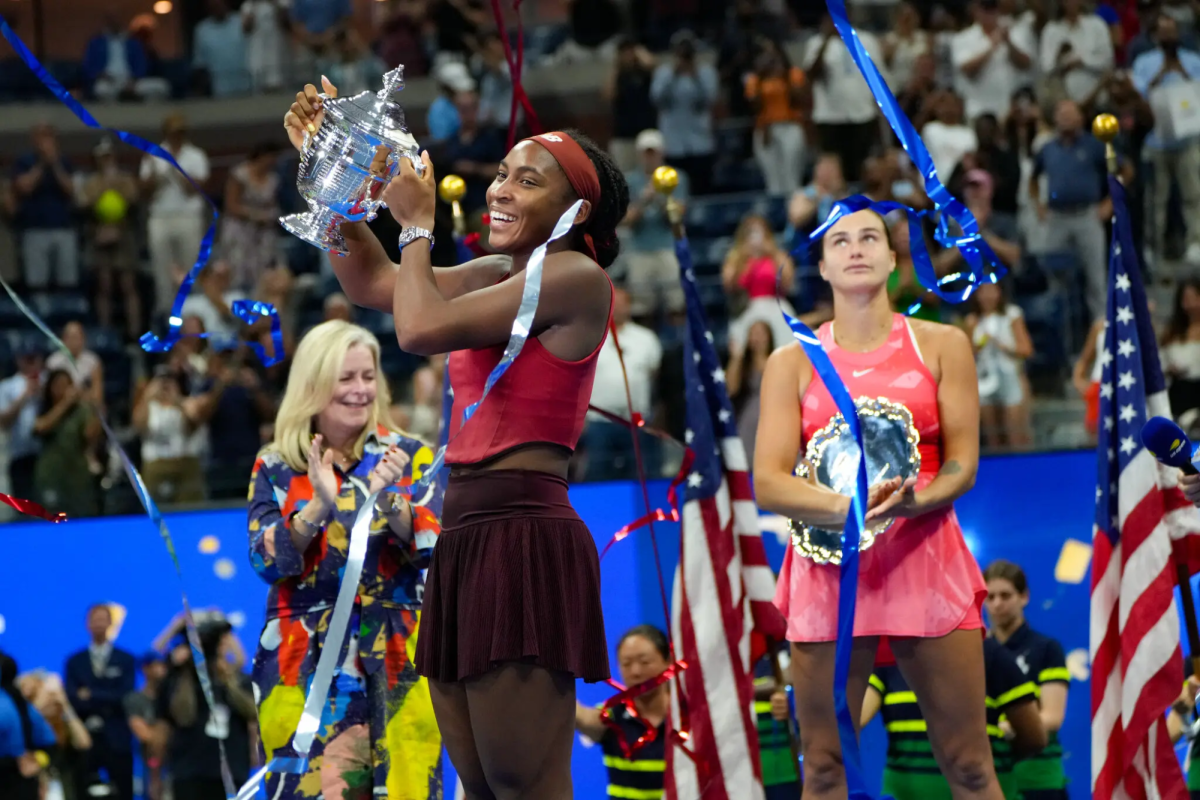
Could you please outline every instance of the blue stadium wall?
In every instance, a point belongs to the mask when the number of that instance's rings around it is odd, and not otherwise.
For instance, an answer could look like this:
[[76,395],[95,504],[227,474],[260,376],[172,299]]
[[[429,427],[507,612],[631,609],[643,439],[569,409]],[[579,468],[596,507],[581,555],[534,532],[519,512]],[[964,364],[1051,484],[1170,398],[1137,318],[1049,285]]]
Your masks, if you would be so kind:
[[[42,523],[12,523],[0,528],[5,557],[0,565],[0,648],[14,655],[24,667],[45,666],[58,671],[69,652],[85,645],[84,616],[87,605],[101,601],[117,603],[127,611],[117,643],[136,653],[144,650],[180,606],[180,586],[160,537],[146,518],[131,517],[73,521],[59,526]],[[1061,640],[1074,675],[1062,737],[1072,795],[1087,796],[1089,787],[1088,680],[1088,581],[1066,585],[1055,580],[1055,567],[1065,540],[1090,541],[1096,470],[1093,452],[1073,452],[984,459],[975,489],[957,505],[969,545],[982,565],[1000,557],[1014,560],[1027,570],[1033,596],[1027,614],[1033,627]],[[250,654],[263,621],[265,588],[248,564],[244,512],[226,510],[168,515],[168,522],[178,549],[187,591],[195,608],[218,606],[234,619]],[[665,624],[649,532],[645,528],[611,549],[602,564],[603,600],[610,652],[621,632],[641,622]],[[602,548],[617,528],[644,513],[639,486],[631,483],[575,485],[572,499]],[[574,758],[576,796],[582,800],[605,797],[604,772],[599,751],[577,740]],[[864,734],[865,761],[873,781],[878,785],[885,746],[884,733],[876,721]],[[668,590],[678,557],[678,526],[658,525],[656,531]],[[584,703],[598,703],[612,693],[608,687],[579,685],[579,696]],[[768,554],[777,566],[785,550],[773,534],[766,534]],[[653,485],[653,502],[665,503],[665,482]]]

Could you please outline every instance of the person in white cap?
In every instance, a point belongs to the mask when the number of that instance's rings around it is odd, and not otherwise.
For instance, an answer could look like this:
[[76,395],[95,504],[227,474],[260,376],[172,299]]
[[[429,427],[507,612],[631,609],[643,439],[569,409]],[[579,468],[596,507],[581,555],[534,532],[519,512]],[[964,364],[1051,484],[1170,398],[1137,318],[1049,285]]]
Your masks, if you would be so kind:
[[441,64],[435,71],[434,76],[441,90],[440,94],[431,104],[427,114],[427,125],[429,132],[429,138],[432,142],[439,143],[453,138],[458,132],[461,125],[461,120],[454,101],[455,94],[475,91],[476,84],[465,64],[455,61],[449,61]]
[[[662,305],[671,313],[683,312],[685,301],[679,278],[679,268],[674,251],[674,240],[666,214],[666,199],[655,190],[652,178],[655,169],[665,164],[665,142],[663,134],[658,129],[647,129],[640,132],[634,141],[641,166],[624,174],[630,190],[630,206],[624,221],[631,233],[622,239],[628,250],[626,257],[626,282],[632,298],[632,315],[639,318],[651,313]],[[681,202],[687,201],[689,185],[687,172],[679,171],[679,185],[672,195]]]

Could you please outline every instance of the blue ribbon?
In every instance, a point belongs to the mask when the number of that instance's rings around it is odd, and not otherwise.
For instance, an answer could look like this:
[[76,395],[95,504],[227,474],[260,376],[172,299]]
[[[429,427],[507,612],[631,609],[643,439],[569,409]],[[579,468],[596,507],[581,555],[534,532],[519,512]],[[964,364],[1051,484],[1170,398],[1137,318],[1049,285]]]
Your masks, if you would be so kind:
[[[21,59],[35,74],[45,87],[87,127],[111,133],[119,140],[147,154],[164,160],[177,170],[209,205],[212,217],[201,243],[197,258],[183,280],[172,305],[166,336],[161,339],[151,331],[140,336],[139,343],[145,352],[158,353],[169,351],[181,337],[182,307],[195,282],[211,255],[219,213],[216,205],[167,150],[158,145],[132,133],[105,127],[57,81],[4,20],[0,17],[0,32]],[[271,304],[258,304],[262,307],[250,314],[251,320],[259,315],[271,317],[273,333],[279,329],[278,313]],[[282,336],[277,336],[272,364],[282,359]],[[251,345],[259,356],[264,357],[261,346]],[[235,302],[234,314],[238,314]]]
[[[919,134],[905,114],[849,21],[844,0],[825,0],[833,23],[889,124],[922,177],[925,193],[934,205],[938,220],[935,238],[943,247],[958,247],[969,267],[968,286],[960,291],[944,291],[941,287],[949,281],[938,281],[925,247],[919,220],[929,212],[917,212],[897,203],[875,203],[864,197],[856,196],[843,201],[831,212],[828,220],[809,238],[816,241],[839,216],[870,207],[882,213],[903,209],[908,217],[914,265],[920,283],[939,298],[956,303],[964,301],[981,284],[994,281],[1005,272],[994,252],[983,238],[977,220],[968,208],[950,194],[939,178],[931,157]],[[961,235],[955,237],[948,228],[951,219],[961,228]],[[992,264],[995,272],[988,276],[985,264]]]

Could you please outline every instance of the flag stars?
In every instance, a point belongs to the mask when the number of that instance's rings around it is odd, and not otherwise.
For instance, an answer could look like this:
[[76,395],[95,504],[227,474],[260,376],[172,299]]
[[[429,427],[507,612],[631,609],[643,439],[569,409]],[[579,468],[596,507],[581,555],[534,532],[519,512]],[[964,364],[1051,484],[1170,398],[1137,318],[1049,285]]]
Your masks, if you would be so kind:
[[1113,417],[1105,417],[1104,422],[1105,428],[1107,431],[1111,431],[1115,425]]
[[701,353],[698,351],[693,351],[693,357],[694,363],[700,363],[702,359]]
[[1124,339],[1119,342],[1118,347],[1118,354],[1123,357],[1127,357],[1133,354],[1136,350],[1132,340]]
[[1136,384],[1136,380],[1131,372],[1127,371],[1121,373],[1118,380],[1118,383],[1122,389],[1128,389]]
[[732,416],[731,412],[727,408],[722,408],[718,413],[718,418],[720,422],[725,423],[729,421]]
[[1123,422],[1129,422],[1137,416],[1137,412],[1132,404],[1128,404],[1121,407],[1120,413],[1120,417]]
[[1111,351],[1105,347],[1100,352],[1099,360],[1102,368],[1106,368],[1112,361],[1113,357]]
[[1125,437],[1121,439],[1120,449],[1123,455],[1127,455],[1137,449],[1137,445],[1133,437]]
[[1117,320],[1119,323],[1126,324],[1132,321],[1134,317],[1132,310],[1129,306],[1122,306],[1117,309]]
[[1098,486],[1095,492],[1095,496],[1097,503],[1102,499],[1103,493],[1102,489]]
[[1131,287],[1131,282],[1127,274],[1123,272],[1116,277],[1115,284],[1117,289],[1121,291],[1129,291]]
[[687,480],[689,488],[698,488],[704,484],[704,478],[702,474],[698,472],[691,472],[688,476]]
[[725,371],[719,367],[712,371],[711,375],[714,382],[719,383],[725,383]]
[[689,445],[693,442],[695,435],[693,430],[689,428],[685,432],[685,443]]
[[706,331],[705,336],[706,340],[710,343],[714,343],[714,337],[711,331]]
[[1113,395],[1113,385],[1110,380],[1105,382],[1100,385],[1101,396],[1107,399],[1111,399]]

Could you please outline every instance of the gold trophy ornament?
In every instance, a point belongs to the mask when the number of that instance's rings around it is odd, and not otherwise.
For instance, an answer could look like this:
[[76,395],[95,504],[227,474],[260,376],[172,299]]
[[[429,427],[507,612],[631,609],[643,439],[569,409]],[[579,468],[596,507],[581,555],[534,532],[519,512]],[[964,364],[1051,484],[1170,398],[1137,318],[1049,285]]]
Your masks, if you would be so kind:
[[677,169],[669,166],[660,166],[653,171],[652,182],[655,190],[667,198],[666,211],[669,223],[676,238],[680,238],[682,234],[682,205],[672,194],[678,186],[679,180]]
[[439,183],[439,196],[442,201],[451,204],[454,236],[461,237],[466,234],[466,221],[461,205],[461,198],[465,195],[466,187],[464,179],[458,175],[448,174]]

